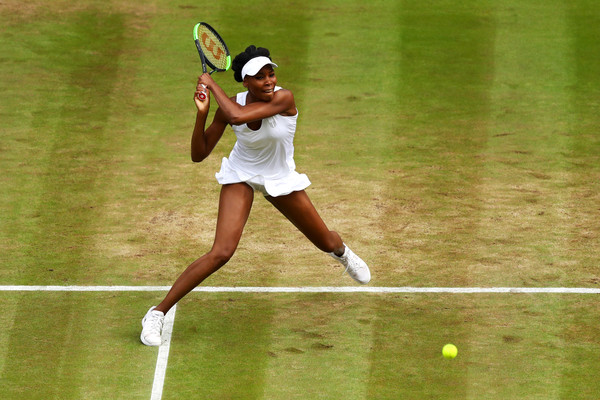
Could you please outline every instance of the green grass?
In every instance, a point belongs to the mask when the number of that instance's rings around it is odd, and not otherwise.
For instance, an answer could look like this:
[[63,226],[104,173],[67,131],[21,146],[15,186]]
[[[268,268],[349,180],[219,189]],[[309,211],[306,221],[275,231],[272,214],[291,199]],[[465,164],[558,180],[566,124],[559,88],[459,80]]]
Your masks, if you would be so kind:
[[[600,6],[593,0],[561,1],[375,1],[219,2],[209,9],[187,1],[1,1],[0,5],[0,187],[0,284],[169,285],[186,265],[212,245],[219,187],[213,176],[235,140],[229,129],[209,159],[199,165],[189,161],[189,141],[195,110],[191,96],[200,67],[191,38],[193,24],[204,19],[221,31],[234,55],[251,43],[270,48],[278,69],[279,84],[294,91],[300,114],[296,143],[297,168],[314,182],[308,192],[324,219],[373,269],[373,286],[550,286],[595,287],[599,284],[600,235],[600,115]],[[164,398],[365,399],[591,399],[597,397],[598,298],[593,295],[537,295],[191,294],[178,307]],[[0,293],[0,391],[9,399],[149,398],[157,352],[138,344],[139,319],[161,293],[6,293]],[[241,244],[230,263],[206,282],[213,286],[337,286],[353,284],[333,260],[317,251],[258,195]],[[215,77],[229,94],[242,90],[229,72]],[[451,362],[441,358],[441,347],[449,341],[459,346],[459,356]]]
[[[172,371],[165,389],[174,398],[200,393],[208,398],[286,398],[291,399],[316,398],[405,398],[409,399],[504,398],[552,398],[553,391],[565,398],[587,398],[598,386],[591,371],[585,372],[574,381],[568,374],[584,338],[583,334],[594,325],[593,318],[561,321],[564,331],[555,327],[562,317],[550,311],[557,302],[556,296],[511,296],[485,295],[476,297],[448,295],[368,295],[358,299],[355,295],[338,294],[316,295],[290,295],[219,295],[187,301],[178,311],[190,310],[185,326],[176,330],[170,359]],[[441,348],[446,342],[456,340],[460,356],[451,362],[441,357]],[[580,313],[580,301],[588,301],[584,296],[566,296],[561,299],[569,310]],[[559,380],[549,385],[547,380],[561,376]],[[203,377],[195,382],[189,376]],[[219,321],[209,325],[205,321]]]

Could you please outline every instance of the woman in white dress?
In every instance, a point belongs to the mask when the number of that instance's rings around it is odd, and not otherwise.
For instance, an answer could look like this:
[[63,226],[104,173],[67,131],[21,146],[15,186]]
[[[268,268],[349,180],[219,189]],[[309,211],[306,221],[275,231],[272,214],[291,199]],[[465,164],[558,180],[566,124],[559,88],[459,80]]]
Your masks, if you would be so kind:
[[[251,209],[255,190],[259,191],[317,247],[342,263],[351,277],[361,284],[367,284],[371,278],[368,266],[345,245],[338,233],[329,230],[315,209],[304,189],[310,185],[309,179],[295,170],[293,141],[298,113],[292,92],[278,87],[274,68],[278,66],[271,61],[269,50],[250,46],[235,58],[232,67],[236,81],[241,82],[247,91],[230,98],[215,82],[208,73],[199,77],[194,97],[196,106],[198,110],[191,143],[191,157],[194,162],[200,162],[209,155],[223,134],[227,125],[231,125],[237,140],[228,158],[223,158],[220,171],[216,175],[217,181],[222,184],[215,238],[211,250],[188,266],[176,281],[162,302],[157,306],[150,309],[142,321],[143,328],[141,340],[144,344],[152,346],[160,345],[163,319],[168,310],[210,275],[226,264],[235,252]],[[211,93],[219,107],[210,126],[205,129]],[[206,93],[206,99],[202,102],[200,93]]]

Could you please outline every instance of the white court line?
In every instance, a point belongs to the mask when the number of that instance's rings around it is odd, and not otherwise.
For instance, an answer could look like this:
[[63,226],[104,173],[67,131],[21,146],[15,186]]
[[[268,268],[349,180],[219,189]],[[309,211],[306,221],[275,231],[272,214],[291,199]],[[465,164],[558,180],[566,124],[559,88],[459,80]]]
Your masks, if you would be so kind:
[[[450,293],[454,294],[497,293],[533,293],[580,294],[600,294],[600,288],[538,287],[417,287],[387,287],[365,286],[317,287],[216,287],[204,286],[193,289],[194,292],[212,292],[216,293],[225,292],[258,293]],[[0,285],[0,291],[45,291],[68,292],[139,292],[168,291],[171,286],[54,286]]]
[[151,400],[161,400],[162,396],[166,372],[173,328],[176,310],[176,305],[174,305],[165,316],[164,321],[162,335],[162,343],[159,348],[151,396]]
[[[251,293],[440,293],[463,294],[488,293],[534,293],[579,294],[600,294],[600,289],[586,288],[544,287],[546,288],[506,287],[382,287],[369,286],[333,287],[215,287],[206,286],[195,288],[193,292],[218,293],[228,292]],[[26,291],[71,292],[141,292],[168,291],[171,286],[50,286],[16,285],[0,285],[0,292]],[[176,305],[165,316],[163,328],[163,342],[159,348],[151,396],[151,400],[161,400],[163,391],[175,315]]]

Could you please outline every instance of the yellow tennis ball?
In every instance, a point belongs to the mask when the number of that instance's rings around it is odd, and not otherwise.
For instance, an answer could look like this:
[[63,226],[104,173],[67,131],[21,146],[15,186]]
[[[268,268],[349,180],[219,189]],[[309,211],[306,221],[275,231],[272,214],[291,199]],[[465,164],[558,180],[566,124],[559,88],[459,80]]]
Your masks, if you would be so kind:
[[452,359],[456,357],[458,352],[458,350],[456,346],[452,344],[447,344],[443,347],[442,352],[443,356],[447,359]]

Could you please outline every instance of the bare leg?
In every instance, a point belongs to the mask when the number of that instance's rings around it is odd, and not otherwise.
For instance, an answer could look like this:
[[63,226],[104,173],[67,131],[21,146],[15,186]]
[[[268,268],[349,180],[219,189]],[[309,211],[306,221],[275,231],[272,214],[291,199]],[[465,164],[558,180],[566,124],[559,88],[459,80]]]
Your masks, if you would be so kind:
[[237,247],[252,206],[254,193],[251,187],[243,183],[224,185],[221,190],[217,223],[214,243],[211,250],[188,266],[175,282],[165,298],[155,309],[161,311],[165,313],[182,298],[218,269],[228,262],[233,255]]
[[339,235],[333,231],[329,231],[304,191],[298,191],[285,196],[277,197],[267,197],[267,199],[283,214],[314,244],[323,251],[336,254],[335,258],[346,267],[346,272],[356,281],[362,284],[367,284],[371,279],[370,271],[366,263],[344,245]]
[[266,199],[270,202],[308,238],[316,247],[325,252],[331,253],[332,252],[339,256],[343,254],[344,250],[344,245],[342,240],[337,232],[330,231],[320,216],[304,190],[293,192],[288,195],[277,197],[266,196]]

